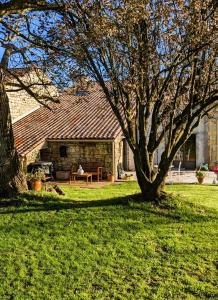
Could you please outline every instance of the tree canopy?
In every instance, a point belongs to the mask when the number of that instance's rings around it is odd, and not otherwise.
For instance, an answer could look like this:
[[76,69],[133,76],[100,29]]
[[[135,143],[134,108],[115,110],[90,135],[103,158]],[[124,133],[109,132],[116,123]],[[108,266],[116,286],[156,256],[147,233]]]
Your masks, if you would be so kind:
[[[97,81],[103,90],[106,98],[117,118],[130,147],[133,151],[138,181],[144,196],[150,199],[158,198],[161,193],[168,170],[176,153],[189,137],[198,125],[201,119],[209,114],[218,105],[217,80],[217,50],[216,46],[217,24],[217,2],[210,0],[171,0],[165,1],[147,0],[135,1],[116,0],[70,1],[48,1],[49,5],[54,5],[50,11],[46,9],[39,14],[30,10],[21,16],[13,15],[15,22],[1,23],[18,38],[34,46],[35,56],[40,57],[38,49],[42,49],[41,55],[47,58],[37,62],[54,74],[53,78],[60,78],[69,83],[79,78]],[[154,156],[159,146],[164,143],[164,149],[157,171],[154,170]]]

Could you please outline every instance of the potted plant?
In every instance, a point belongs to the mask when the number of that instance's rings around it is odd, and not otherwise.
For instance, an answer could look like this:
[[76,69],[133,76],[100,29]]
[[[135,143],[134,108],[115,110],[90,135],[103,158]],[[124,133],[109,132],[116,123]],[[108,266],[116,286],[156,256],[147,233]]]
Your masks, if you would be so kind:
[[43,170],[39,169],[33,173],[31,173],[27,174],[27,181],[29,181],[31,185],[31,189],[35,191],[41,191],[42,187],[42,180],[45,180],[45,174]]
[[202,184],[204,180],[205,174],[202,170],[197,170],[196,172],[196,176],[198,180],[199,184]]
[[111,182],[114,182],[115,180],[114,175],[111,170],[107,170],[107,180]]

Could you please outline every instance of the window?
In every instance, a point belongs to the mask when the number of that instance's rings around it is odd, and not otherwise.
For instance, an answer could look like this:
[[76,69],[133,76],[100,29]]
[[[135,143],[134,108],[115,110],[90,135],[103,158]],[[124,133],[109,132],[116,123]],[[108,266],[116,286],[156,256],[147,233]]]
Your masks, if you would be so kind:
[[67,147],[65,146],[60,146],[59,151],[60,157],[67,157]]
[[88,91],[84,90],[78,90],[77,92],[76,90],[75,96],[81,96],[79,97],[83,96],[83,97],[88,95],[90,93]]

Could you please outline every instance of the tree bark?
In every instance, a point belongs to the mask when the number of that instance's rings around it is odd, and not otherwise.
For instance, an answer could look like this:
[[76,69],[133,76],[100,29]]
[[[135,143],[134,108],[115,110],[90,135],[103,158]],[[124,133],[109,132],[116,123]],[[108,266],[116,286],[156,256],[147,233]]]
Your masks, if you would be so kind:
[[150,179],[145,175],[148,174],[151,169],[153,173],[153,166],[150,167],[150,170],[143,169],[140,161],[140,157],[136,152],[134,155],[135,168],[139,186],[141,190],[142,196],[143,201],[150,202],[158,203],[165,198],[166,195],[164,191],[165,183],[165,179],[167,175],[167,169],[165,173],[163,171],[156,175],[155,179],[153,179],[151,175]]
[[21,167],[19,159],[18,154],[15,147],[13,134],[12,127],[12,123],[9,105],[9,100],[5,90],[4,86],[1,75],[0,82],[0,197],[8,197],[11,195],[22,192],[27,190],[27,186],[26,179]]

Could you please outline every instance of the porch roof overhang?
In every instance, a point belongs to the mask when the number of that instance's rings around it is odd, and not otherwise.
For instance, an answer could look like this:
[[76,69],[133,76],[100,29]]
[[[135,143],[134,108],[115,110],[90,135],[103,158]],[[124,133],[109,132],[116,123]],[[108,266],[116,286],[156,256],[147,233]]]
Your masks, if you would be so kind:
[[121,135],[121,129],[119,124],[109,105],[105,99],[101,90],[96,83],[89,91],[87,99],[78,99],[78,96],[69,95],[65,93],[60,96],[60,104],[52,103],[50,105],[50,110],[43,106],[24,117],[13,124],[13,129],[17,151],[20,156],[24,157],[41,144],[47,140],[84,141],[112,141]]

